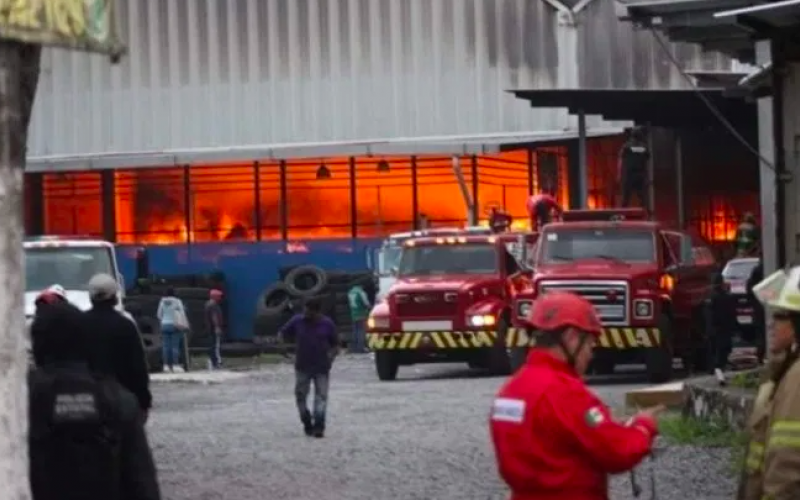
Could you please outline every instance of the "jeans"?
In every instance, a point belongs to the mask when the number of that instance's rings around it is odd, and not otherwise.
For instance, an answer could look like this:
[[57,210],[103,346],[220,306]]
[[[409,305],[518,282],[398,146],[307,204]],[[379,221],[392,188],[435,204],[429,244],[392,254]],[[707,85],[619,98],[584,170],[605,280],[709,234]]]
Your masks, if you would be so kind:
[[352,340],[349,347],[350,352],[355,353],[364,353],[366,350],[365,327],[365,320],[353,320]]
[[173,325],[169,324],[166,324],[161,326],[162,338],[162,349],[164,365],[171,369],[173,366],[181,363],[181,344],[183,337],[183,333]]
[[[297,409],[301,420],[304,424],[309,425],[313,415],[313,422],[316,427],[324,429],[325,423],[329,384],[329,374],[312,374],[296,371],[295,393]],[[308,410],[307,401],[309,395],[312,382],[314,386],[313,413]]]
[[220,347],[221,335],[219,335],[212,333],[208,352],[209,360],[211,368],[215,369],[220,368],[221,364],[221,358]]

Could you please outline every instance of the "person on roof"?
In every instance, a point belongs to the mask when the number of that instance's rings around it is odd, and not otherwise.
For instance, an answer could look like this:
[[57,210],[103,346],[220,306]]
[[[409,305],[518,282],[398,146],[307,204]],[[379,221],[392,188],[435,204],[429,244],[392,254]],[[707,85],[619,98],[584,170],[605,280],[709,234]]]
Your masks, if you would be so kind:
[[738,500],[792,499],[800,498],[800,386],[800,309],[800,267],[794,267],[787,273],[782,270],[772,274],[754,287],[754,294],[772,313],[770,354],[765,376],[758,390],[747,426],[749,440],[737,496]]
[[509,214],[497,207],[492,207],[489,216],[489,224],[490,228],[493,233],[502,233],[508,231],[511,227],[513,219]]
[[743,257],[755,255],[758,253],[760,238],[760,229],[753,213],[748,212],[743,215],[742,221],[737,228],[735,238],[735,249],[737,257]]
[[628,131],[628,138],[620,150],[618,160],[618,176],[621,187],[621,207],[631,207],[633,195],[637,196],[642,207],[649,210],[649,179],[648,164],[650,157],[650,152],[647,142],[645,129],[641,127],[634,127]]
[[593,348],[601,334],[602,327],[594,307],[586,299],[571,293],[551,292],[539,298],[525,322],[529,333],[535,340],[535,346],[530,349],[526,362],[502,387],[495,397],[490,415],[491,434],[500,474],[512,491],[511,500],[608,500],[608,475],[631,470],[649,454],[658,431],[655,415],[664,408],[658,407],[642,411],[624,424],[616,422],[605,405],[587,387],[581,379],[591,361]]
[[563,212],[555,197],[546,191],[528,198],[527,209],[530,216],[532,229],[542,230],[543,226],[551,222],[554,213],[560,216]]

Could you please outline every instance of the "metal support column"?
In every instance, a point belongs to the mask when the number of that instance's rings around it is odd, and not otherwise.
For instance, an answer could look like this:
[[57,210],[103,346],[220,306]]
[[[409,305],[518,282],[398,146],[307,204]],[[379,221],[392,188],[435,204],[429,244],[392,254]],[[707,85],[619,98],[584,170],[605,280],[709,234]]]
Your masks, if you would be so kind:
[[193,241],[193,209],[192,192],[190,170],[190,165],[183,165],[183,172],[182,170],[183,180],[184,202],[184,221],[186,229],[186,243],[190,245]]
[[648,197],[647,204],[647,209],[652,216],[654,216],[655,206],[655,191],[654,187],[655,167],[655,156],[653,130],[651,124],[647,123],[647,138],[649,157],[647,168],[648,169],[646,190],[648,190],[647,197]]
[[471,211],[472,221],[471,225],[477,225],[480,219],[479,208],[479,177],[478,160],[476,155],[471,155],[471,178],[472,200],[472,204]]
[[579,109],[578,114],[578,195],[578,200],[579,208],[588,208],[588,165],[587,138],[586,117],[584,111]]
[[534,189],[534,150],[530,147],[527,151],[527,182],[528,196],[533,195]]
[[279,165],[280,171],[280,224],[281,238],[285,243],[288,238],[288,197],[287,174],[287,165],[285,160],[281,160]]
[[351,156],[348,161],[349,163],[349,184],[350,190],[349,194],[350,200],[350,211],[351,233],[351,238],[355,240],[358,236],[358,215],[356,189],[356,167],[357,165],[356,158]]
[[259,161],[254,161],[253,165],[254,175],[254,208],[253,219],[255,227],[255,237],[256,241],[262,241],[262,227],[261,204],[261,185],[260,172],[261,170]]
[[419,229],[418,213],[419,209],[419,202],[417,184],[418,186],[418,174],[417,157],[413,155],[410,159],[411,178],[412,190],[411,200],[412,222],[412,228],[415,230]]
[[104,170],[100,172],[101,178],[101,218],[102,224],[103,238],[108,241],[113,242],[117,242],[116,231],[116,198],[114,172],[113,170]]
[[675,152],[676,178],[676,185],[678,217],[678,227],[683,230],[686,226],[686,212],[684,185],[684,172],[682,146],[682,138],[680,132],[675,132]]

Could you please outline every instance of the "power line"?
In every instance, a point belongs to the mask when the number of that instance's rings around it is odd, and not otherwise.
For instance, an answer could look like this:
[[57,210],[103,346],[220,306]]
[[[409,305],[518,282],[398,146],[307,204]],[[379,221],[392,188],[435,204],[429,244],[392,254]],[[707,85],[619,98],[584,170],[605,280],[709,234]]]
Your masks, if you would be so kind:
[[774,172],[777,173],[773,163],[769,161],[761,154],[759,150],[751,145],[747,140],[725,116],[698,87],[692,77],[686,73],[680,62],[674,56],[668,44],[663,38],[660,33],[651,27],[650,30],[661,49],[672,64],[700,99],[724,127],[749,151],[757,157],[761,163]]

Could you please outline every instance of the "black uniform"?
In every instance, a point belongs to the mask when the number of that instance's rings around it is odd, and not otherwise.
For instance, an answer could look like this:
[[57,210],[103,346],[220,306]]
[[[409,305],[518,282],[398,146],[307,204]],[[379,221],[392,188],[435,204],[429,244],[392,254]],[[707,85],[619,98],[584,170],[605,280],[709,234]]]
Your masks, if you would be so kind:
[[759,362],[765,360],[766,350],[766,337],[765,312],[763,304],[757,299],[754,293],[753,288],[764,279],[763,263],[759,262],[752,272],[746,283],[748,301],[753,309],[753,329]]
[[114,309],[114,303],[95,302],[93,308],[86,313],[90,323],[91,331],[90,346],[91,350],[90,365],[93,371],[112,376],[124,387],[133,393],[137,400],[141,409],[146,412],[152,407],[152,397],[149,387],[149,372],[142,339],[137,327],[133,322]]
[[29,434],[30,482],[34,500],[161,500],[155,467],[144,429],[144,423],[135,397],[115,380],[92,374],[88,367],[86,343],[88,332],[85,315],[68,303],[45,308],[36,318],[31,327],[34,357],[38,367],[29,373]]
[[724,287],[722,276],[719,274],[714,277],[714,285],[710,297],[706,300],[705,309],[706,322],[709,344],[710,368],[724,370],[727,364],[732,348],[732,335],[738,326],[736,322],[736,307],[735,298]]
[[632,138],[624,144],[619,154],[620,160],[622,195],[622,207],[630,207],[634,193],[638,198],[643,208],[649,208],[648,199],[648,163],[650,156],[650,152],[646,143],[642,138]]

